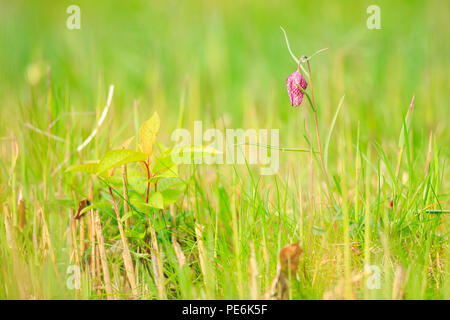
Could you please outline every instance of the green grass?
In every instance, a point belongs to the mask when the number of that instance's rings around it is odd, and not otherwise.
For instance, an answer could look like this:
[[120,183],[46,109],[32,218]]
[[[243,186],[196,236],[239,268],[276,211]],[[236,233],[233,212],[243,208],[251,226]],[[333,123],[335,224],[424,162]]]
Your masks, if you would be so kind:
[[[205,128],[279,128],[281,147],[318,150],[313,115],[306,98],[300,108],[290,107],[285,84],[286,77],[296,69],[279,26],[285,27],[295,55],[310,55],[321,48],[329,49],[311,59],[314,94],[329,180],[322,173],[319,154],[308,152],[281,151],[279,173],[273,176],[260,176],[258,166],[232,165],[182,165],[179,175],[189,183],[185,195],[170,208],[149,211],[126,228],[139,299],[241,299],[262,297],[276,275],[279,252],[284,246],[299,241],[303,249],[296,276],[289,281],[287,299],[355,298],[360,299],[392,299],[396,286],[404,299],[449,299],[448,263],[449,205],[449,92],[448,88],[449,52],[448,4],[444,1],[377,1],[381,9],[382,30],[367,30],[366,25],[368,1],[261,2],[247,1],[219,4],[210,1],[159,2],[131,1],[77,1],[81,9],[81,30],[66,30],[66,9],[71,1],[17,1],[0,3],[0,225],[0,299],[107,299],[101,262],[92,270],[89,258],[92,246],[86,229],[87,254],[80,258],[80,223],[71,219],[83,197],[104,205],[99,211],[114,297],[127,299],[133,297],[122,256],[108,250],[121,241],[110,195],[104,183],[93,176],[65,172],[69,166],[99,157],[135,134],[155,110],[162,119],[157,142],[171,147],[170,135],[177,127],[192,129],[195,120],[202,120]],[[79,153],[75,149],[90,135],[105,105],[110,83],[115,87],[111,108],[96,137]],[[370,290],[366,285],[365,265],[376,265],[381,271],[381,288]],[[81,266],[81,289],[69,290],[67,268],[73,264]],[[173,243],[178,243],[187,262],[181,267]],[[117,200],[121,200],[121,184],[115,185]],[[416,96],[412,113],[407,113],[412,97]],[[27,219],[21,226],[21,211]],[[17,201],[21,194],[25,208]],[[340,98],[346,95],[337,113]],[[123,216],[123,200],[118,207]],[[88,216],[82,222],[87,227]]]

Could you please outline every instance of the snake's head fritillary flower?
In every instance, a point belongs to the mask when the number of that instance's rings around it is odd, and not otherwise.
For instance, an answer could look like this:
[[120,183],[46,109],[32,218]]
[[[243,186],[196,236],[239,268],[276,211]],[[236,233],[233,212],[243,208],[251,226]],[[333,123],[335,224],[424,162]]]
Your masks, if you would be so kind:
[[[299,106],[302,102],[304,97],[304,93],[302,91],[298,86],[299,86],[305,90],[306,90],[308,84],[307,84],[306,80],[303,75],[300,71],[300,67],[297,71],[288,76],[288,77],[286,81],[287,85],[287,89],[290,100],[292,106]],[[301,60],[299,62],[299,68],[300,66]]]
[[298,86],[299,85],[305,91],[307,87],[307,83],[303,75],[298,71],[297,71],[293,73],[287,78],[287,89],[290,100],[292,106],[298,106],[302,103],[304,95],[304,94]]

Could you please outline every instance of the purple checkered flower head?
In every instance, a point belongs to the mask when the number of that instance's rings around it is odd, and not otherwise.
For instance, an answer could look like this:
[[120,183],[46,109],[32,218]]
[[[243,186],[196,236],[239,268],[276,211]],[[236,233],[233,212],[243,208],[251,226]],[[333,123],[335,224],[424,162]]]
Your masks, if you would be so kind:
[[305,90],[306,90],[307,86],[308,85],[306,80],[302,73],[300,71],[300,65],[302,61],[303,57],[301,57],[299,63],[297,71],[288,76],[286,81],[287,83],[287,89],[290,100],[292,106],[298,106],[302,103],[304,96],[304,94],[298,86],[298,85]]

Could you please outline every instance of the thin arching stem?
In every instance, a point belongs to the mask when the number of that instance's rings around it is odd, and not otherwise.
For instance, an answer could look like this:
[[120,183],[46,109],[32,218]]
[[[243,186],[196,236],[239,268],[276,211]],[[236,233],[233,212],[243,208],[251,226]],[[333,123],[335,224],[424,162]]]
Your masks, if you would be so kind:
[[293,53],[290,47],[290,46],[286,32],[283,27],[280,26],[280,29],[283,31],[287,47],[289,52],[291,56],[297,64],[299,64],[299,60]]

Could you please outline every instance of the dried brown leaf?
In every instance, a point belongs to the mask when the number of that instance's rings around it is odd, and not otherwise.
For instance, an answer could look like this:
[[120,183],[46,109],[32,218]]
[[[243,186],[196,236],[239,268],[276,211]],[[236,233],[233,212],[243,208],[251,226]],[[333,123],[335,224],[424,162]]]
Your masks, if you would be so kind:
[[74,219],[78,220],[79,219],[86,214],[84,213],[86,212],[81,213],[81,211],[85,208],[90,205],[90,201],[86,198],[85,198],[80,201],[79,200],[78,208],[74,216]]
[[292,277],[296,277],[295,276],[298,266],[300,256],[303,251],[299,244],[295,243],[286,246],[281,249],[279,256],[281,267],[281,269],[287,277],[290,272]]

